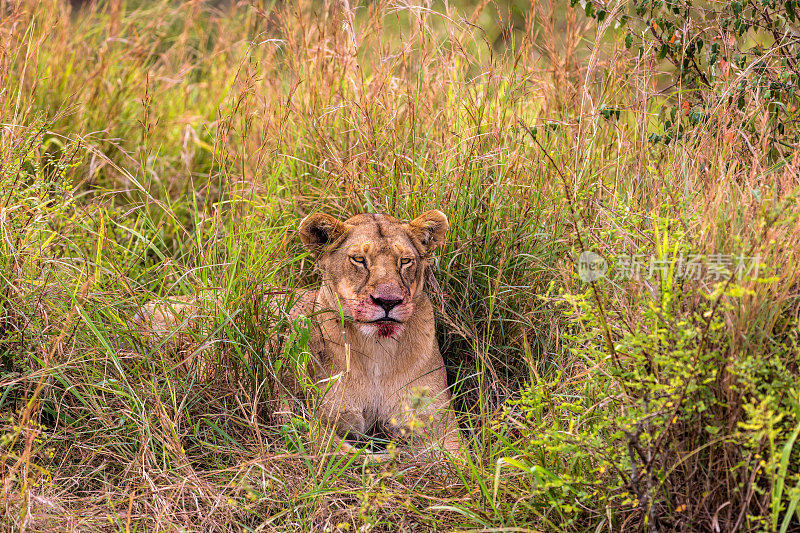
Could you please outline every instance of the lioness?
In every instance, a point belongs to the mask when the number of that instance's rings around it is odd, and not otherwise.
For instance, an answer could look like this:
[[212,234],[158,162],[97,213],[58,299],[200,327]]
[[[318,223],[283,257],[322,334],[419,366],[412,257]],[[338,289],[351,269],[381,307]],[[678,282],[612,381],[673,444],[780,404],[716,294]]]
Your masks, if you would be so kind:
[[437,443],[452,452],[459,451],[458,431],[452,415],[443,362],[435,335],[433,308],[423,289],[430,251],[443,241],[449,226],[446,215],[436,210],[425,213],[407,224],[384,214],[359,214],[343,222],[325,214],[312,214],[300,223],[300,239],[314,256],[322,276],[322,287],[306,294],[290,312],[292,318],[304,314],[314,317],[315,325],[310,344],[315,358],[314,377],[319,380],[341,375],[325,393],[320,414],[333,424],[343,436],[348,431],[363,434],[378,422],[397,433],[410,428],[430,442]]
[[[343,438],[350,433],[365,434],[378,423],[395,435],[412,434],[429,445],[440,446],[456,454],[460,450],[458,430],[453,417],[443,361],[435,335],[433,308],[423,289],[430,251],[443,241],[450,224],[442,212],[434,210],[425,213],[407,224],[385,214],[360,214],[343,221],[322,213],[309,215],[300,222],[299,237],[313,256],[322,276],[321,288],[305,292],[289,313],[291,320],[305,314],[311,321],[311,376],[322,393],[317,414]],[[190,304],[169,306],[151,303],[143,308],[145,321],[162,326],[176,321]],[[344,448],[351,448],[342,440]]]

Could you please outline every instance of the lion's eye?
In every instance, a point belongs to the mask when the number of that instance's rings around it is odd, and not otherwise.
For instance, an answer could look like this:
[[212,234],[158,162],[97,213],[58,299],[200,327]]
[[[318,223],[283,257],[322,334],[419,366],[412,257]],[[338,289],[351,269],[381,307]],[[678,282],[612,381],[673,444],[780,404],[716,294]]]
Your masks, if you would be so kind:
[[413,259],[409,258],[401,258],[400,260],[400,264],[402,265],[406,265],[411,263]]
[[354,263],[364,266],[366,266],[366,259],[362,256],[352,256],[351,259]]

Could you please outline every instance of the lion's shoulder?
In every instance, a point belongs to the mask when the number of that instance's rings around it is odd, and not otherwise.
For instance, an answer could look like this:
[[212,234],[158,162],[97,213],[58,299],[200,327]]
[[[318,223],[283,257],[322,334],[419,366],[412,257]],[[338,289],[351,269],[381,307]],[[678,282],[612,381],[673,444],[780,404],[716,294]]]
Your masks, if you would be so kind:
[[318,289],[308,289],[300,292],[298,297],[294,302],[289,312],[289,318],[292,322],[301,315],[311,316],[315,313],[317,305],[316,304]]

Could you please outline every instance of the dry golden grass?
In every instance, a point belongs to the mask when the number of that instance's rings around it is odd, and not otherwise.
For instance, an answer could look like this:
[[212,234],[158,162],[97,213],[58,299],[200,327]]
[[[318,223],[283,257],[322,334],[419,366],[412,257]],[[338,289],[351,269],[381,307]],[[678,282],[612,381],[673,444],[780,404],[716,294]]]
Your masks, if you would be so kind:
[[[740,110],[721,99],[707,122],[671,145],[649,143],[661,107],[680,100],[649,51],[641,57],[625,49],[609,18],[599,27],[561,1],[536,2],[512,16],[489,1],[454,5],[397,2],[171,3],[110,3],[75,10],[57,1],[0,4],[0,356],[0,525],[13,530],[369,531],[479,529],[645,529],[653,508],[674,517],[687,494],[699,499],[674,528],[737,523],[738,511],[770,506],[768,497],[736,497],[732,479],[715,475],[760,461],[720,445],[711,457],[664,443],[681,460],[669,494],[648,510],[636,502],[620,506],[593,495],[566,512],[563,498],[537,486],[531,465],[590,471],[568,451],[544,452],[522,411],[505,402],[533,383],[554,382],[554,394],[592,407],[619,400],[628,391],[596,389],[614,361],[591,359],[589,346],[573,341],[585,325],[567,312],[563,293],[587,291],[574,272],[580,241],[605,257],[672,250],[674,241],[695,254],[759,254],[763,280],[744,280],[742,296],[719,295],[708,278],[680,286],[687,311],[716,296],[730,359],[771,352],[775,339],[797,338],[800,158],[768,158],[768,109],[755,103]],[[369,465],[313,448],[314,419],[280,427],[274,419],[277,361],[283,361],[287,325],[258,303],[266,287],[313,284],[314,272],[294,233],[299,218],[318,209],[337,215],[374,210],[409,218],[429,207],[446,211],[453,230],[438,259],[440,340],[469,452],[465,464],[401,457],[385,465]],[[168,343],[153,346],[137,336],[130,319],[143,301],[213,289],[226,305],[208,309],[207,326],[194,345],[208,347],[218,370],[208,383],[185,371]],[[661,280],[600,284],[594,296],[603,306],[614,342],[647,327],[643,295],[661,293]],[[722,374],[716,393],[726,399],[732,435],[750,398]],[[527,461],[525,472],[502,472],[500,459]],[[541,418],[554,427],[565,420],[552,403]],[[721,94],[740,81],[733,75],[713,89]],[[591,431],[592,418],[577,418],[576,431]],[[605,108],[622,109],[618,121],[602,117]],[[785,374],[797,376],[797,357],[785,363]],[[798,417],[786,411],[785,426]]]

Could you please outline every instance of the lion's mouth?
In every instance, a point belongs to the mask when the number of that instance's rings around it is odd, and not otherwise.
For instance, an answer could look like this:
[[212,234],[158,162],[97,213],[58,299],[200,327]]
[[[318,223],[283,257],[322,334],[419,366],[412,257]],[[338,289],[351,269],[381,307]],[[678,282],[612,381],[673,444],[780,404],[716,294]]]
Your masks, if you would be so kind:
[[391,317],[383,317],[378,319],[370,321],[367,323],[376,324],[389,324],[394,323],[398,324],[402,323],[402,322],[398,320]]
[[402,322],[396,319],[389,317],[384,317],[370,322],[370,325],[374,326],[376,329],[377,336],[382,338],[393,337],[401,331],[403,327]]

